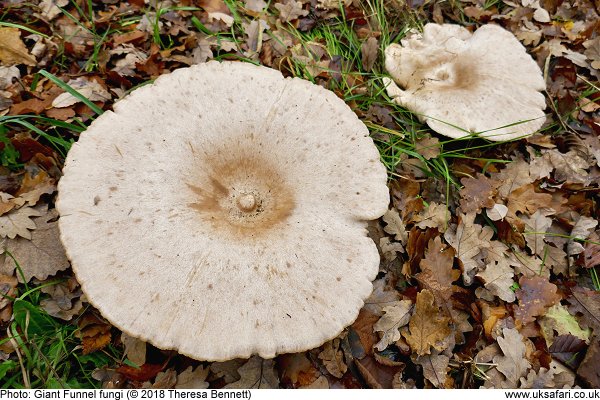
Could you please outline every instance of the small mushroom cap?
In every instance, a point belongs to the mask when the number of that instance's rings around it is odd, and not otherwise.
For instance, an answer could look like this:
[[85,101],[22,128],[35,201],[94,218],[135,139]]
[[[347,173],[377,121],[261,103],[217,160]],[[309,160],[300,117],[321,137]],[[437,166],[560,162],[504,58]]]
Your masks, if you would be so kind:
[[544,96],[538,92],[545,88],[545,83],[540,69],[513,34],[496,25],[484,25],[472,34],[466,29],[457,25],[445,24],[426,24],[422,34],[414,34],[403,40],[402,45],[392,44],[385,50],[386,68],[394,80],[402,89],[389,79],[386,83],[388,93],[399,104],[414,112],[435,131],[448,137],[457,138],[468,136],[475,133],[490,140],[500,141],[509,140],[531,135],[542,126],[545,120],[544,110],[546,106]]
[[379,266],[378,250],[366,232],[366,221],[384,215],[389,201],[386,172],[367,129],[343,101],[325,89],[300,79],[286,79],[277,71],[245,63],[209,62],[159,77],[154,84],[139,88],[95,121],[69,152],[59,186],[60,234],[74,270],[90,302],[117,328],[163,349],[172,349],[199,360],[225,360],[257,354],[266,358],[313,348],[332,338],[353,322],[370,291]]

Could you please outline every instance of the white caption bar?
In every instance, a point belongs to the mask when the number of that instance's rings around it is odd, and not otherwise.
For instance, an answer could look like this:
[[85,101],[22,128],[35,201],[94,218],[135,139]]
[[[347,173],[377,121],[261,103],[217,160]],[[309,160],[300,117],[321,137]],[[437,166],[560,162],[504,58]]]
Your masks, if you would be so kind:
[[322,389],[312,390],[266,390],[196,389],[117,389],[113,390],[103,389],[32,389],[26,390],[0,389],[0,399],[59,399],[63,400],[100,399],[125,400],[196,399],[249,399],[262,400],[281,399],[284,395],[286,400],[303,399],[351,400],[355,399],[374,398],[381,400],[391,399],[396,400],[423,400],[423,396],[435,396],[436,400],[452,399],[469,400],[480,400],[483,395],[487,400],[524,399],[596,399],[600,400],[600,389],[536,389],[516,390],[486,389],[476,390],[429,390],[425,392],[417,389],[411,390],[326,390]]

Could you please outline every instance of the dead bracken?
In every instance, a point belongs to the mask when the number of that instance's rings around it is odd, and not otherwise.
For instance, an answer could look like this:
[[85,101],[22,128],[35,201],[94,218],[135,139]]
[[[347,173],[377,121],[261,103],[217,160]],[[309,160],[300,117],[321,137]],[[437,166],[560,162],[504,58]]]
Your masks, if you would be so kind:
[[266,357],[313,348],[338,335],[343,328],[353,322],[370,291],[380,262],[376,246],[366,235],[366,221],[383,215],[389,200],[386,171],[365,126],[347,106],[332,93],[301,79],[286,79],[274,70],[242,63],[212,62],[162,76],[153,85],[141,88],[96,120],[74,146],[67,158],[59,189],[60,235],[79,281],[89,299],[113,325],[162,349],[173,349],[200,360],[224,360],[256,354]]

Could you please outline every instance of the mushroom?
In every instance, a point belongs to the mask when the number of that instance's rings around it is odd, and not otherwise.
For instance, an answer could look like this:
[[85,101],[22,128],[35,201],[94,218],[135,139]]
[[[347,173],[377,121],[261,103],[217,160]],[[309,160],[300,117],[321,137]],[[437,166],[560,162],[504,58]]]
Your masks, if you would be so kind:
[[400,105],[414,112],[435,131],[448,137],[459,138],[474,134],[495,141],[511,140],[531,135],[542,126],[545,120],[545,98],[539,91],[544,90],[545,83],[540,69],[513,34],[496,25],[484,25],[473,33],[458,25],[446,24],[440,25],[431,23],[424,26],[423,34],[415,33],[402,40],[401,45],[392,44],[385,51],[385,66],[392,77],[403,89],[399,88],[390,78],[384,78],[388,94]]
[[287,79],[275,70],[244,63],[215,61],[175,71],[137,90],[94,121],[68,154],[59,188],[60,235],[78,279],[90,302],[118,329],[163,349],[173,349],[198,360],[225,360],[257,354],[268,359],[279,353],[305,351],[333,338],[354,321],[366,297],[370,295],[379,264],[378,250],[367,234],[366,222],[384,215],[389,201],[386,171],[367,129],[347,106],[331,92],[302,79]]

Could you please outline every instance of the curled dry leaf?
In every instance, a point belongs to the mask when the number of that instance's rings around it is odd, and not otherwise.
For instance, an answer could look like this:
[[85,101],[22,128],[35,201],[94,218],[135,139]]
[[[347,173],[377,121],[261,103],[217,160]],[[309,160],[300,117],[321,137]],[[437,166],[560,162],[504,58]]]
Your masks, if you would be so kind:
[[[99,83],[95,80],[89,80],[83,77],[77,77],[79,78],[69,80],[67,84],[75,90],[82,96],[91,101],[99,101],[103,102],[111,100],[111,94]],[[56,108],[62,108],[69,107],[77,103],[81,102],[81,99],[76,97],[69,93],[65,92],[56,97],[52,102],[52,106]]]
[[397,209],[393,208],[386,212],[382,218],[386,225],[384,229],[386,233],[394,235],[395,240],[399,241],[403,244],[406,244],[406,240],[408,239],[408,235],[405,228],[405,225],[400,216]]
[[279,380],[274,370],[274,364],[273,360],[266,360],[254,355],[242,366],[238,370],[240,377],[238,381],[228,384],[223,388],[228,389],[271,389],[279,387]]
[[535,321],[536,317],[544,315],[547,309],[560,301],[561,297],[557,292],[557,286],[549,282],[546,278],[539,276],[528,277],[522,276],[519,281],[520,289],[516,291],[516,296],[519,301],[518,307],[515,310],[515,318],[523,324],[526,324]]
[[[19,238],[11,240],[5,240],[3,246],[4,251],[10,252],[23,271],[24,278],[28,281],[35,277],[41,280],[44,280],[60,271],[69,268],[69,263],[59,237],[58,222],[52,221],[59,217],[56,209],[52,209],[42,216],[35,219],[35,223],[30,220],[36,229],[30,232],[30,240]],[[17,267],[12,258],[5,254],[0,259],[0,271],[10,274]],[[33,209],[25,208],[36,212],[41,215],[39,211]],[[12,213],[7,214],[9,217]]]
[[307,16],[309,12],[302,8],[302,3],[298,1],[294,0],[285,0],[281,3],[276,3],[275,7],[280,13],[278,18],[282,22],[289,22],[297,19],[302,16]]
[[102,349],[110,343],[111,339],[111,325],[109,324],[92,313],[83,314],[83,317],[79,319],[78,324],[79,330],[76,335],[81,338],[83,346],[83,354],[89,354]]
[[383,333],[381,339],[375,346],[377,350],[382,351],[386,349],[391,344],[393,344],[401,338],[401,335],[399,329],[408,323],[411,317],[412,302],[408,300],[402,300],[383,308],[384,315],[377,321],[373,327],[374,331]]
[[417,297],[415,311],[410,319],[409,326],[409,332],[402,333],[412,350],[418,355],[423,355],[430,354],[432,348],[439,350],[444,350],[444,339],[452,333],[449,324],[450,318],[440,314],[438,306],[434,302],[434,297],[431,291],[424,289],[416,295]]
[[54,317],[69,321],[75,316],[78,315],[83,308],[82,292],[75,278],[72,277],[64,281],[54,284],[46,286],[42,286],[41,291],[51,296],[45,299],[41,300],[40,305],[48,314]]
[[322,360],[325,367],[330,374],[337,378],[341,378],[347,370],[348,367],[344,361],[343,353],[340,349],[340,340],[336,338],[336,339],[325,343],[323,347],[323,351],[319,352],[318,358]]

